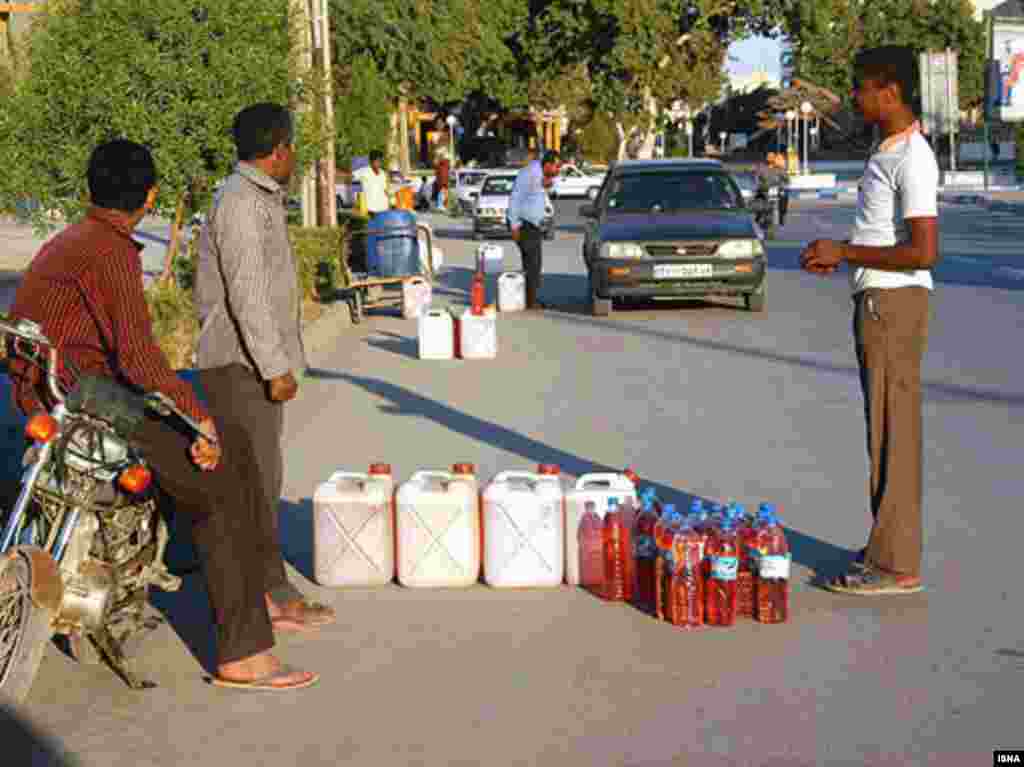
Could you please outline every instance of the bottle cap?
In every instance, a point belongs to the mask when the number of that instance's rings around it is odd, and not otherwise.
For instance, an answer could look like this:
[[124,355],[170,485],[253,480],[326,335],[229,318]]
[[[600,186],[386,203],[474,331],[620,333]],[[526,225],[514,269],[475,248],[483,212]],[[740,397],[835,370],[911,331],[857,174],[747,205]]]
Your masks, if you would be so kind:
[[389,463],[376,462],[370,464],[368,473],[372,475],[392,475],[392,468]]
[[560,467],[556,464],[539,464],[538,469],[538,473],[542,475],[560,475]]
[[665,504],[663,507],[663,513],[662,511],[663,516],[676,515],[676,509],[674,504]]
[[475,465],[471,463],[455,463],[452,467],[452,473],[456,474],[471,475],[475,475]]
[[633,485],[638,485],[640,480],[639,476],[631,467],[627,467],[622,473],[631,480],[635,484]]

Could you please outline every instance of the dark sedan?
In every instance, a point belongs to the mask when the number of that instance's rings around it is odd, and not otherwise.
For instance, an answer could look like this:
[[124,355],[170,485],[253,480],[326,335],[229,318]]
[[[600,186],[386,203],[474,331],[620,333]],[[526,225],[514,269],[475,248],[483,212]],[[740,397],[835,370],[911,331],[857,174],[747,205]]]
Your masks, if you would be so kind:
[[654,161],[623,161],[613,166],[593,204],[580,208],[585,220],[583,255],[588,270],[593,314],[601,316],[609,314],[614,301],[633,298],[701,298],[711,296],[742,296],[749,311],[764,311],[766,260],[762,230],[757,226],[737,184],[718,160],[658,160]]

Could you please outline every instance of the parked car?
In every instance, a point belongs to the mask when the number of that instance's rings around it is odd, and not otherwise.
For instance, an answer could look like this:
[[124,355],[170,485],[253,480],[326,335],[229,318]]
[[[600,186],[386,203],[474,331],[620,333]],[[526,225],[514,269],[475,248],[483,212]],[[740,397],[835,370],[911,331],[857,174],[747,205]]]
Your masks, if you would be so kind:
[[[517,175],[517,171],[496,172],[490,171],[483,183],[473,214],[473,235],[475,240],[481,240],[490,235],[508,235],[510,231],[507,215],[510,197]],[[545,209],[545,217],[542,228],[545,239],[554,239],[554,225],[555,210],[551,200],[547,199]]]
[[742,296],[749,311],[764,311],[766,260],[763,235],[735,180],[718,160],[624,160],[612,166],[600,191],[589,195],[593,202],[582,206],[579,213],[584,219],[583,258],[588,272],[592,313],[597,316],[608,316],[615,302],[632,298],[700,298],[717,295]]
[[467,216],[472,216],[479,194],[489,171],[473,168],[456,170],[455,191],[459,206],[459,212]]
[[555,179],[550,191],[550,196],[554,199],[569,197],[585,197],[590,189],[599,189],[604,180],[605,173],[587,173],[576,166],[569,163],[561,167],[558,175]]

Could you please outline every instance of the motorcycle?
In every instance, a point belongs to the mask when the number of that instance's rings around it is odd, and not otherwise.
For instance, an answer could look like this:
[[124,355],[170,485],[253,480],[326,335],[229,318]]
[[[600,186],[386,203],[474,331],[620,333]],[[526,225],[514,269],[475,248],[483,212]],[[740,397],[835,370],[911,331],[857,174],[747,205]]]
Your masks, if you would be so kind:
[[768,240],[774,238],[779,218],[779,201],[777,197],[772,196],[768,190],[759,186],[751,203],[756,223],[765,233]]
[[33,321],[0,316],[0,358],[19,358],[40,369],[55,406],[30,418],[24,430],[31,441],[22,460],[23,471],[17,501],[6,515],[0,512],[0,694],[20,703],[28,694],[50,638],[61,637],[69,654],[80,662],[105,664],[135,690],[156,687],[135,669],[129,649],[164,620],[146,615],[149,586],[177,592],[182,582],[162,562],[170,533],[158,506],[146,459],[131,445],[130,432],[148,410],[166,418],[173,414],[198,434],[199,426],[161,393],[139,395],[109,379],[84,376],[65,393],[57,376],[59,352]]

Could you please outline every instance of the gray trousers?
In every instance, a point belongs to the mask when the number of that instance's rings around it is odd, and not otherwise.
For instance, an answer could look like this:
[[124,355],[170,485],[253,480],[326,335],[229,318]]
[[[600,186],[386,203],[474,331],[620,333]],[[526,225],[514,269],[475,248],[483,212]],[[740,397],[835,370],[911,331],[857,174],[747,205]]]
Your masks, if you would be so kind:
[[870,471],[869,496],[873,522],[864,561],[890,573],[919,577],[921,570],[923,531],[922,505],[923,483],[921,365],[927,342],[929,313],[929,291],[921,286],[890,289],[868,289],[855,296],[854,335],[864,401]]
[[247,434],[261,482],[259,523],[261,536],[276,544],[263,560],[264,588],[277,602],[288,601],[303,596],[288,581],[281,552],[278,521],[279,506],[283,485],[283,462],[282,445],[284,404],[270,401],[267,396],[266,385],[255,372],[240,364],[233,364],[228,366],[201,370],[198,374],[198,379],[211,410],[217,413],[219,418],[231,423]]

